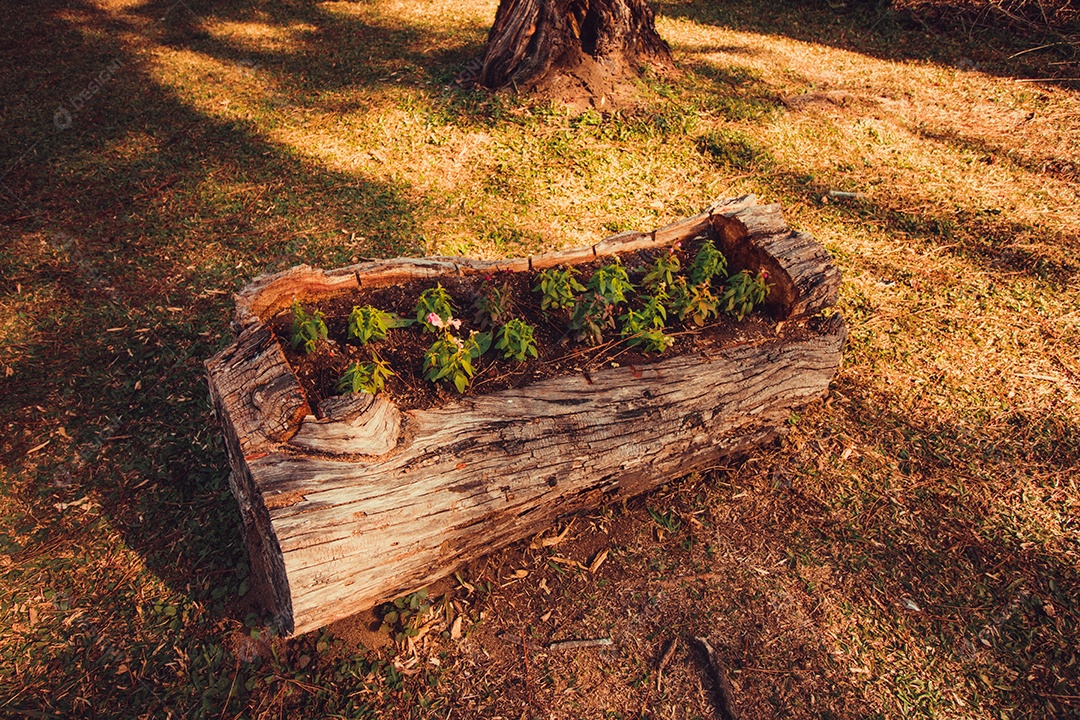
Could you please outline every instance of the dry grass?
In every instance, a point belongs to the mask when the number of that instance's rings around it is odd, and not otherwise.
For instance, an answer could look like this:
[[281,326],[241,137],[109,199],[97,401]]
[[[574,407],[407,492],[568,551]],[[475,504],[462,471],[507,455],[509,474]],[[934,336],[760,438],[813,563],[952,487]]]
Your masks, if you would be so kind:
[[[0,714],[31,717],[711,717],[708,682],[686,638],[706,634],[720,650],[745,717],[1076,717],[1080,712],[1080,487],[1080,213],[1080,97],[1066,80],[1032,83],[1057,57],[1033,36],[941,34],[889,12],[802,4],[657,3],[659,31],[674,46],[681,73],[643,81],[641,107],[572,118],[560,108],[451,90],[448,81],[481,47],[494,2],[151,3],[100,0],[49,3],[0,30],[18,60],[4,79],[0,180],[0,375],[5,381],[0,499]],[[830,399],[792,421],[784,444],[704,477],[681,478],[645,498],[577,520],[565,541],[548,550],[516,545],[430,592],[440,599],[421,639],[397,648],[359,618],[290,642],[268,636],[247,593],[247,567],[221,445],[201,377],[201,362],[227,340],[232,291],[258,273],[304,262],[333,267],[360,256],[455,252],[488,258],[583,244],[622,229],[652,227],[744,191],[783,203],[790,222],[822,239],[845,271],[841,305],[852,332],[844,366]],[[551,639],[612,636],[608,649],[544,651]],[[655,667],[667,639],[680,643],[658,686]],[[589,561],[609,550],[595,574],[555,560]],[[828,201],[828,190],[863,192],[862,200]],[[448,636],[459,614],[463,638]]]

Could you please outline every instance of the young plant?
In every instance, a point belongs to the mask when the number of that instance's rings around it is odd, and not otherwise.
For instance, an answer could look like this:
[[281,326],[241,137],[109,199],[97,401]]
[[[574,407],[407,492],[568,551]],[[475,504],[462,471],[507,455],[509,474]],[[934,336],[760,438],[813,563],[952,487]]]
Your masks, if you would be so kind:
[[684,322],[689,318],[696,326],[703,326],[710,317],[714,318],[718,316],[718,301],[707,283],[689,286],[684,278],[678,277],[673,286],[670,307],[676,314],[680,322]]
[[293,315],[291,344],[293,348],[302,347],[305,353],[309,354],[315,351],[318,341],[327,339],[328,332],[323,313],[317,310],[310,314],[306,313],[299,303],[294,299],[292,306]]
[[714,245],[712,241],[708,240],[702,244],[691,265],[689,281],[691,286],[695,286],[703,283],[710,284],[715,276],[725,274],[727,269],[727,259]]
[[485,281],[481,288],[473,306],[476,311],[474,320],[476,324],[482,328],[494,328],[505,323],[513,307],[513,301],[510,286],[506,283],[498,285]]
[[756,276],[752,276],[746,269],[728,278],[725,291],[720,300],[720,309],[724,312],[733,316],[740,321],[757,305],[761,304],[770,292],[766,281],[768,276],[767,271],[761,270]]
[[463,340],[446,331],[432,345],[425,353],[423,366],[426,379],[434,383],[441,381],[451,382],[459,393],[464,393],[469,386],[476,371],[474,364],[477,359],[491,347],[491,334],[473,332],[467,339]]
[[625,269],[616,256],[615,261],[596,270],[586,287],[602,297],[611,305],[617,305],[625,301],[625,294],[633,289]]
[[649,329],[665,327],[667,313],[664,304],[668,298],[661,288],[655,295],[650,296],[644,307],[640,310],[630,310],[619,318],[621,327],[621,334],[626,337]]
[[582,298],[575,304],[568,327],[574,334],[576,340],[586,342],[591,345],[599,345],[603,340],[603,329],[615,327],[614,312],[614,305],[597,292],[592,292]]
[[664,305],[669,299],[661,286],[640,311],[630,310],[620,318],[622,336],[627,339],[629,346],[641,346],[644,352],[653,352],[662,353],[671,346],[674,340],[663,332],[666,322],[667,311]]
[[384,390],[386,380],[396,374],[390,369],[389,364],[376,356],[371,363],[354,362],[349,365],[346,371],[337,384],[338,391],[343,394],[361,392],[373,395]]
[[663,529],[671,533],[677,532],[681,526],[681,521],[674,509],[670,509],[666,512],[661,512],[650,507],[646,508],[652,519]]
[[509,320],[499,329],[497,341],[495,345],[496,349],[503,350],[505,359],[513,358],[519,362],[526,362],[528,355],[537,359],[538,353],[534,337],[534,327],[519,319],[515,318]]
[[671,347],[674,342],[674,338],[666,334],[662,328],[656,328],[643,331],[638,335],[629,341],[629,345],[634,345],[641,346],[642,352],[646,353],[653,352],[661,354]]
[[389,329],[407,326],[413,321],[405,320],[394,314],[385,312],[370,305],[353,307],[347,323],[347,339],[356,339],[363,345],[385,338]]
[[576,293],[584,292],[586,288],[573,277],[580,273],[576,268],[567,267],[562,269],[553,268],[541,271],[539,275],[539,284],[533,291],[542,293],[541,304],[541,309],[546,311],[566,309],[574,307],[576,300]]
[[[440,284],[433,288],[422,291],[415,308],[416,320],[423,328],[425,332],[436,332],[446,324],[452,321],[454,310],[450,296]],[[432,323],[430,319],[432,315],[440,319],[444,325]]]
[[387,632],[399,643],[405,642],[407,638],[416,637],[419,633],[421,625],[427,620],[432,607],[425,588],[411,594],[397,599],[390,603],[385,603],[382,607],[382,623],[380,630]]
[[673,282],[674,274],[679,271],[681,264],[673,246],[670,252],[660,255],[656,259],[643,279],[643,285],[652,292],[661,287],[670,287]]

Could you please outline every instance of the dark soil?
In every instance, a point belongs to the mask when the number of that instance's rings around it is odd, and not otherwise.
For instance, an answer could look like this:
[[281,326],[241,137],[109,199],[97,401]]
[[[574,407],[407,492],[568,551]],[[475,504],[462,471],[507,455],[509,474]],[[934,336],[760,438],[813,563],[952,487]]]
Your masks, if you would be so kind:
[[[309,355],[290,347],[292,310],[281,311],[269,322],[313,407],[322,399],[338,394],[335,386],[351,362],[370,362],[374,353],[390,364],[396,375],[388,380],[386,392],[400,409],[418,409],[441,405],[460,396],[451,385],[426,381],[422,368],[424,353],[437,336],[423,331],[419,325],[390,330],[386,339],[363,346],[346,338],[348,318],[354,306],[368,304],[408,319],[415,318],[415,305],[421,293],[440,282],[452,297],[456,317],[463,321],[457,336],[466,338],[471,330],[484,330],[476,321],[474,303],[484,282],[509,285],[514,306],[511,317],[518,317],[533,325],[539,357],[522,363],[506,358],[494,346],[477,362],[477,372],[466,396],[523,386],[547,378],[582,373],[606,365],[638,366],[695,352],[703,352],[775,333],[776,324],[757,310],[740,322],[725,315],[701,328],[670,315],[666,332],[676,340],[664,354],[645,354],[621,340],[616,329],[605,331],[603,344],[592,346],[575,341],[566,329],[570,311],[547,313],[540,309],[540,294],[534,292],[538,273],[503,273],[490,276],[474,275],[418,280],[378,289],[359,289],[332,299],[303,305],[307,313],[317,309],[324,314],[330,340]],[[620,258],[636,288],[658,251],[621,254]],[[585,285],[594,270],[609,262],[610,258],[576,266],[582,271],[577,279]],[[677,251],[684,271],[691,263],[700,243],[691,243]],[[629,305],[636,308],[641,304],[636,293],[628,296]],[[625,313],[627,305],[621,304],[616,315]],[[731,274],[742,268],[728,268]]]

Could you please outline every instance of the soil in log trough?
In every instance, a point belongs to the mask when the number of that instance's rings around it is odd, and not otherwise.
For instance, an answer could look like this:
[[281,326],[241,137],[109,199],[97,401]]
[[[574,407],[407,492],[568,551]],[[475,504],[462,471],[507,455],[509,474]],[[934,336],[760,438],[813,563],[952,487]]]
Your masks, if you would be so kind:
[[303,267],[257,279],[237,295],[237,340],[207,362],[212,396],[226,438],[232,472],[230,483],[241,509],[257,589],[284,632],[305,632],[415,590],[492,550],[545,529],[561,516],[641,492],[775,439],[791,412],[824,395],[839,366],[846,331],[841,317],[833,311],[840,275],[827,252],[807,234],[790,231],[776,205],[760,205],[749,196],[720,202],[698,215],[650,233],[624,233],[586,248],[508,261],[439,258],[374,261],[327,272]]

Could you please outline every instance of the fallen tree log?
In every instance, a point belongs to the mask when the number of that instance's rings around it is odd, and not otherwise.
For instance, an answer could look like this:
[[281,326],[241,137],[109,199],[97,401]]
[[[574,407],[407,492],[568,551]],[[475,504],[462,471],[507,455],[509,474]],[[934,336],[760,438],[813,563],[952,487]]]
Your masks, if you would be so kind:
[[[284,633],[304,633],[431,583],[477,557],[547,528],[559,517],[654,488],[675,477],[705,469],[777,437],[792,411],[824,395],[838,368],[846,330],[841,316],[820,314],[836,301],[840,277],[827,252],[808,235],[788,230],[777,206],[762,206],[749,196],[716,204],[706,212],[651,233],[624,233],[587,248],[510,261],[476,261],[459,258],[401,259],[368,262],[329,272],[302,267],[257,279],[237,295],[236,341],[207,362],[211,395],[225,435],[231,469],[230,484],[241,510],[256,589]],[[444,407],[402,411],[383,395],[335,397],[312,407],[267,322],[295,299],[308,302],[413,278],[534,269],[586,261],[617,253],[665,246],[703,234],[712,236],[736,268],[768,269],[774,285],[767,304],[776,331],[712,351],[664,358],[643,366],[607,367],[478,396],[465,396]]]

